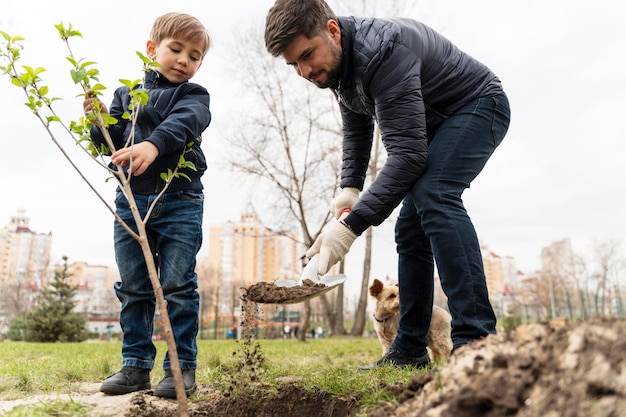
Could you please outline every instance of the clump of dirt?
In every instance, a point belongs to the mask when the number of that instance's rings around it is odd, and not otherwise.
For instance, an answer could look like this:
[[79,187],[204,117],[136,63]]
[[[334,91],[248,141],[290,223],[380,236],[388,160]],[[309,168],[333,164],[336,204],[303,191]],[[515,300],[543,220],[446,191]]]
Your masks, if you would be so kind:
[[248,287],[244,292],[243,299],[259,303],[281,303],[314,294],[326,288],[325,283],[317,283],[309,279],[302,280],[302,285],[298,285],[290,287],[284,287],[278,286],[273,283],[265,282],[259,282]]
[[626,319],[596,318],[591,320],[573,324],[558,319],[547,324],[531,324],[522,326],[513,331],[491,336],[466,346],[453,355],[437,372],[415,375],[410,383],[401,389],[394,387],[400,405],[387,404],[372,413],[368,417],[474,417],[478,416],[497,417],[506,416],[529,417],[626,416],[626,337]]

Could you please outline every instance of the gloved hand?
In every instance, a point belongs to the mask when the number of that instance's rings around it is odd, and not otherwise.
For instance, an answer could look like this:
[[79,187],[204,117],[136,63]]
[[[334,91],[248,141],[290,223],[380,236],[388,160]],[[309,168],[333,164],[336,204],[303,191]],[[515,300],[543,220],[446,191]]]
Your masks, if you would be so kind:
[[338,219],[343,209],[351,209],[354,204],[358,201],[359,197],[359,189],[351,187],[346,187],[342,189],[342,191],[331,201],[330,208],[330,212],[336,220]]
[[357,237],[347,226],[339,221],[335,220],[328,229],[321,233],[320,235],[306,253],[306,257],[310,259],[315,255],[319,253],[319,265],[318,274],[325,275],[331,267],[342,260],[349,250],[352,244]]

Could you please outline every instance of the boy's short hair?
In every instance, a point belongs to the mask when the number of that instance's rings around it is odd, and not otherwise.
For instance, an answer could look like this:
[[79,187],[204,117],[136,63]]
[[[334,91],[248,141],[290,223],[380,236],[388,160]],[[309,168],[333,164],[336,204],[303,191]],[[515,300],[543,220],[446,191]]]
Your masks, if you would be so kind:
[[276,0],[274,6],[270,9],[266,18],[265,33],[265,43],[267,51],[271,54],[276,57],[283,53],[291,41],[298,35],[303,34],[309,39],[320,33],[325,29],[326,23],[330,20],[337,20],[336,15],[324,0]]
[[164,39],[169,38],[176,38],[199,43],[201,47],[202,56],[204,57],[210,48],[211,42],[210,36],[207,30],[197,18],[187,14],[175,12],[170,12],[159,17],[154,21],[150,35],[150,39],[157,45]]

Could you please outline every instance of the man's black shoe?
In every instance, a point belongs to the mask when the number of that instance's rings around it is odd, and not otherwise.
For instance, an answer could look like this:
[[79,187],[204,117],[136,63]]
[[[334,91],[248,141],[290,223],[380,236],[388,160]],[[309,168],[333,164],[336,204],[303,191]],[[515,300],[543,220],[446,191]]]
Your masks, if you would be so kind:
[[[155,396],[175,399],[176,397],[175,381],[171,370],[166,370],[164,378],[160,381],[154,391]],[[188,396],[195,392],[197,388],[195,381],[195,369],[182,370],[183,381],[186,395]]]
[[417,368],[422,368],[428,366],[431,362],[428,353],[421,357],[407,356],[396,350],[390,349],[381,359],[371,364],[359,367],[358,370],[370,370],[386,366],[394,366],[400,368],[405,368],[411,366]]
[[107,394],[116,395],[120,395],[142,390],[146,390],[151,388],[150,379],[150,369],[131,367],[122,367],[122,369],[116,373],[104,380],[100,387],[100,391]]

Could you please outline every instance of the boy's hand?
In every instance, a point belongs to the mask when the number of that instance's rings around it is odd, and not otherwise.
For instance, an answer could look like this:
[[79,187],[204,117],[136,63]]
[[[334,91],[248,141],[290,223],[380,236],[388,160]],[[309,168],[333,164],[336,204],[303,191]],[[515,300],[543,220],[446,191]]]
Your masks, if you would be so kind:
[[120,149],[111,155],[112,164],[124,166],[128,165],[131,161],[131,155],[132,157],[132,164],[130,167],[129,172],[137,176],[141,176],[154,161],[159,154],[158,148],[150,142],[145,141],[126,148]]
[[[106,105],[94,94],[92,90],[87,90],[83,104],[83,108],[85,115],[89,115],[91,113],[95,112],[96,108],[95,102],[99,103],[100,112],[103,114],[109,114]],[[91,122],[97,126],[99,126],[98,120],[95,118]]]

